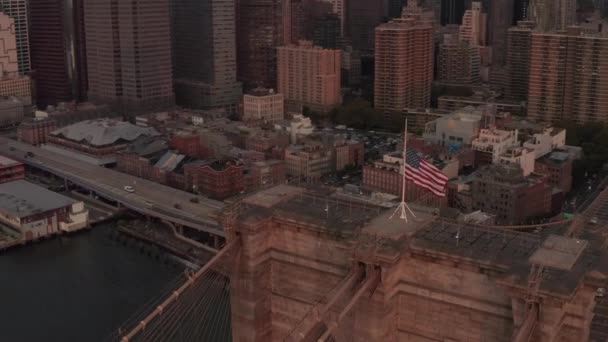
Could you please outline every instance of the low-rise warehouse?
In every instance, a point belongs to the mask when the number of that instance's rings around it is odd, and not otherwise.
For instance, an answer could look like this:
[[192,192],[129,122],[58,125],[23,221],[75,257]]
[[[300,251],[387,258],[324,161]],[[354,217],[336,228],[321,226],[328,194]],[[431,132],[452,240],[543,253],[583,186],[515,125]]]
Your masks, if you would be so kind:
[[0,184],[0,222],[21,234],[22,240],[27,241],[66,232],[71,232],[85,228],[88,222],[88,210],[84,208],[84,203],[64,196],[23,180],[18,180]]

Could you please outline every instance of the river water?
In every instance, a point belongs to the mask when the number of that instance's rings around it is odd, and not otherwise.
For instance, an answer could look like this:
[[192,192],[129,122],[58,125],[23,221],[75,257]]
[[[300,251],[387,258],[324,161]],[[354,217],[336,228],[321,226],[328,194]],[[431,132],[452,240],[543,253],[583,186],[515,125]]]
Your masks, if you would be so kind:
[[92,231],[64,237],[60,237],[8,251],[0,256],[0,341],[20,342],[57,341],[66,342],[101,341],[130,317],[152,298],[166,291],[178,277],[184,267],[174,263],[167,264],[141,253],[137,249],[122,245],[108,238],[112,223],[107,223],[95,227]]

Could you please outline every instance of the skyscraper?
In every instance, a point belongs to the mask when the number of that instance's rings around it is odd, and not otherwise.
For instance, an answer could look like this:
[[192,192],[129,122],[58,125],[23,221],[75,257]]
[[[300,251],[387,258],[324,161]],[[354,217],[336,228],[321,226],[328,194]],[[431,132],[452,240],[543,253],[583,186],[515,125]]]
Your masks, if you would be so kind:
[[507,70],[508,80],[506,91],[506,95],[511,99],[518,101],[527,101],[528,93],[528,86],[530,67],[530,58],[532,33],[535,26],[535,22],[524,21],[520,21],[517,26],[509,29],[508,38]]
[[542,31],[564,30],[569,26],[576,24],[576,0],[530,0],[528,8],[528,19],[537,23],[537,28]]
[[276,47],[289,44],[291,40],[290,34],[291,20],[291,0],[237,0],[237,70],[238,79],[243,82],[246,89],[260,87],[273,88],[276,84],[277,56]]
[[506,62],[507,42],[508,29],[512,26],[514,9],[514,0],[493,0],[489,2],[489,9],[488,13],[489,17],[488,22],[488,31],[489,43],[492,47],[492,64],[497,67],[503,66]]
[[407,108],[427,108],[430,104],[431,85],[433,80],[434,48],[433,29],[430,23],[421,21],[415,17],[394,19],[377,27],[375,31],[376,38],[375,45],[375,69],[374,100],[376,108],[389,112],[399,112]]
[[12,96],[17,97],[23,106],[31,106],[31,83],[29,77],[20,73],[19,69],[14,19],[4,13],[0,12],[0,41],[2,48],[0,51],[0,96]]
[[235,0],[173,0],[171,5],[172,25],[173,71],[176,102],[180,105],[190,107],[207,109],[216,108],[225,108],[228,113],[234,113],[240,100],[242,92],[241,84],[237,80],[235,16]]
[[112,0],[84,0],[87,62],[89,81],[89,98],[95,101],[106,102],[134,108],[165,105],[173,103],[169,4],[167,0],[134,0],[130,1]]
[[313,30],[313,39],[314,45],[320,46],[324,48],[336,49],[341,47],[341,29],[340,18],[334,14],[327,14],[314,20]]
[[287,103],[305,106],[315,111],[326,112],[341,103],[341,51],[336,49],[324,49],[314,45],[309,41],[300,41],[298,45],[283,46],[278,48],[278,87],[279,93],[284,94]]
[[608,37],[585,33],[579,27],[571,27],[567,33],[550,33],[534,32],[531,39],[528,105],[528,116],[541,121],[557,121],[566,119],[581,123],[586,122],[608,122],[608,51]]
[[83,16],[84,12],[82,0],[37,0],[30,2],[30,30],[31,52],[31,65],[34,72],[37,102],[41,109],[50,104],[54,106],[57,102],[76,101],[85,100],[87,88],[86,53]]
[[30,58],[29,39],[28,8],[28,0],[0,0],[0,7],[2,8],[2,12],[6,13],[8,16],[14,19],[17,49],[17,54],[20,73],[25,74],[30,71]]
[[348,22],[347,29],[353,48],[360,51],[365,54],[372,54],[374,47],[374,31],[375,27],[382,23],[385,13],[384,1],[356,0],[350,0],[348,6]]

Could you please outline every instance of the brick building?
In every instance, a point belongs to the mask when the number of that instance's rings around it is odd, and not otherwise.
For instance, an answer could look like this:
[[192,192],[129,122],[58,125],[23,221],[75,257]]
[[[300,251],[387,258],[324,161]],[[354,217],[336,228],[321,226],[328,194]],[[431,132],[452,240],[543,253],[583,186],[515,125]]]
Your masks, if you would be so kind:
[[243,96],[243,110],[241,120],[248,123],[258,124],[269,123],[273,124],[284,119],[285,109],[285,100],[283,94],[276,93],[271,89],[266,89],[258,88],[249,92]]
[[245,188],[248,190],[252,190],[261,187],[272,185],[277,185],[285,183],[286,179],[286,165],[284,161],[280,160],[265,160],[261,161],[255,161],[249,166],[246,174],[245,175]]
[[479,170],[472,183],[471,190],[473,206],[473,210],[480,210],[495,215],[497,223],[507,225],[523,224],[532,219],[542,218],[551,213],[551,203],[552,187],[546,183],[544,179],[530,176],[524,177],[520,165],[506,165],[497,164],[487,166]]
[[375,58],[374,105],[377,109],[390,112],[400,112],[406,108],[429,108],[431,96],[431,87],[433,79],[434,57],[433,27],[428,23],[413,17],[394,19],[375,28]]
[[0,184],[26,178],[25,177],[25,168],[23,163],[14,160],[0,155]]
[[285,149],[284,159],[287,167],[287,174],[293,177],[302,178],[306,180],[317,180],[323,176],[330,173],[334,168],[332,150],[320,145],[315,146],[309,145],[302,146],[300,145],[292,145]]
[[608,36],[591,33],[579,27],[570,27],[567,32],[551,33],[534,32],[531,36],[529,84],[528,101],[528,116],[538,121],[554,122],[566,119],[579,123],[590,122],[608,122],[608,59],[604,57],[608,54]]
[[549,154],[536,160],[535,173],[545,175],[548,184],[561,190],[565,193],[568,193],[572,188],[572,172],[573,162],[568,153],[556,151]]
[[217,160],[212,162],[202,161],[191,163],[184,166],[185,185],[187,190],[191,190],[196,193],[200,193],[217,200],[223,200],[240,193],[245,190],[244,173],[244,168],[236,163],[234,160]]
[[336,49],[325,49],[314,45],[309,41],[300,41],[298,45],[283,46],[278,48],[278,69],[277,73],[278,91],[285,96],[285,101],[289,104],[308,107],[314,111],[326,112],[341,104],[341,51]]
[[21,122],[17,130],[17,139],[22,142],[37,146],[37,145],[46,144],[47,142],[47,136],[58,128],[55,120],[50,118],[29,118]]
[[246,137],[244,145],[245,149],[250,150],[266,153],[270,150],[275,147],[282,149],[286,148],[290,143],[290,136],[282,132],[269,131],[263,130],[257,130],[259,131],[254,131]]
[[352,140],[348,140],[345,144],[341,145],[335,147],[336,162],[335,167],[336,171],[343,170],[345,167],[350,165],[355,166],[362,166],[364,162],[365,147],[364,143]]
[[200,134],[193,132],[176,132],[170,137],[169,145],[172,149],[176,150],[181,153],[191,157],[201,157],[201,141]]

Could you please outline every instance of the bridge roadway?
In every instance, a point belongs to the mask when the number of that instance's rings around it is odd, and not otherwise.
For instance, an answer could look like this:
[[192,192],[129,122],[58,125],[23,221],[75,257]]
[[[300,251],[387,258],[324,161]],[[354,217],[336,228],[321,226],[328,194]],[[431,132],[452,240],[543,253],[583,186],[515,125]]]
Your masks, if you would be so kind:
[[[51,173],[81,187],[92,191],[109,200],[115,201],[130,209],[152,217],[156,217],[173,223],[189,227],[215,235],[225,237],[224,231],[216,220],[212,219],[209,215],[223,208],[223,203],[126,174],[102,167],[90,164],[62,155],[33,146],[21,143],[4,137],[0,137],[0,154],[21,161],[28,165]],[[131,186],[135,188],[135,193],[125,192],[124,186]],[[194,197],[198,197],[200,203],[194,203],[190,201]],[[33,157],[25,158],[27,152],[33,153]],[[180,209],[175,208],[176,203]]]

